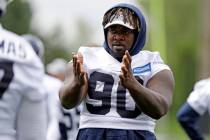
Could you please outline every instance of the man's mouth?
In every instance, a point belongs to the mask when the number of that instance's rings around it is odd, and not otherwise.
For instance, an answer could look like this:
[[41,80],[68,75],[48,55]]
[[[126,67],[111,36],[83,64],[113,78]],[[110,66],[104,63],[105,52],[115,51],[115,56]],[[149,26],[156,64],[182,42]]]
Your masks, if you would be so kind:
[[124,45],[113,45],[113,48],[117,51],[121,51],[125,49]]
[[112,45],[114,49],[121,51],[119,50],[124,50],[125,48],[125,46],[121,43],[113,43]]

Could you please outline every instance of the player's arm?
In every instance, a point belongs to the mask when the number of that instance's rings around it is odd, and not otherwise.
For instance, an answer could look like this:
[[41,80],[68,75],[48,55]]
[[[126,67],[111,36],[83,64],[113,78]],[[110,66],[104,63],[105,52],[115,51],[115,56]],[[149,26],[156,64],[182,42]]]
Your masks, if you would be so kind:
[[135,78],[132,73],[131,64],[131,57],[128,52],[127,50],[123,58],[123,64],[121,68],[121,70],[120,79],[123,86],[128,89],[130,93],[140,110],[142,111],[149,116],[155,119],[159,119],[160,118],[168,112],[169,108],[172,103],[172,95],[174,87],[174,80],[172,72],[168,70],[163,70],[159,72],[149,80],[146,86],[147,87],[142,86]]
[[67,69],[65,80],[59,92],[59,96],[62,106],[69,109],[74,107],[80,103],[85,97],[87,93],[87,86],[88,88],[87,81],[87,75],[83,68],[83,58],[81,54],[80,53],[73,55],[73,62],[68,64]]
[[198,140],[204,140],[204,139],[199,128],[197,124],[198,121],[201,116],[201,115],[194,110],[188,103],[185,103],[180,109],[177,114],[177,119],[178,121],[181,125],[189,137],[193,140],[193,139]]

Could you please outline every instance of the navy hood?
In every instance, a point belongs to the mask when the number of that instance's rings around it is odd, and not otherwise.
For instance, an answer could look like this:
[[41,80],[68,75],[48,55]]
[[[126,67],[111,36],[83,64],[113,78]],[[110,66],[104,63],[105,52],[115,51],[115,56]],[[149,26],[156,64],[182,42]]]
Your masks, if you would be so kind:
[[[131,56],[135,55],[140,52],[143,48],[145,44],[146,38],[146,22],[144,17],[142,13],[139,8],[136,7],[130,4],[127,4],[124,3],[116,5],[115,6],[106,11],[106,13],[104,15],[112,9],[115,8],[119,7],[126,8],[130,9],[135,12],[139,19],[140,23],[140,31],[138,33],[136,40],[133,45],[131,49],[130,48],[129,52]],[[106,35],[107,37],[106,32],[104,28],[104,32],[105,40],[103,46],[107,52],[111,54],[112,52],[113,51],[109,48],[106,37]]]

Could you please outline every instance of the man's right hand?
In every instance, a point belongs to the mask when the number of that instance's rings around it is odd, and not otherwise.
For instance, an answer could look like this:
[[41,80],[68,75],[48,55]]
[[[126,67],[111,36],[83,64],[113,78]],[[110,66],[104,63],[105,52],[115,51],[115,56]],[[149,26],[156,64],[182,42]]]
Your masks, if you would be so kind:
[[81,53],[76,53],[78,54],[73,54],[73,66],[74,80],[76,84],[76,85],[80,85],[81,86],[85,84],[87,84],[87,74],[84,69],[83,64],[83,57]]
[[77,105],[86,97],[88,88],[88,80],[87,74],[84,69],[83,64],[83,57],[81,53],[76,53],[78,54],[73,54],[73,61],[71,61],[67,67],[66,73],[65,80],[61,88],[60,87],[59,96],[60,100],[64,108],[69,109],[70,109],[76,106]]

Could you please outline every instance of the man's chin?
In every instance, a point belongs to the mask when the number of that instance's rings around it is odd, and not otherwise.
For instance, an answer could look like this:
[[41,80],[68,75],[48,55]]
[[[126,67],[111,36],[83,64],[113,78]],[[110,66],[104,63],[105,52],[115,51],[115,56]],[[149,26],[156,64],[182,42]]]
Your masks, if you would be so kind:
[[124,57],[122,56],[126,53],[125,52],[124,50],[115,50],[114,53],[116,57]]

